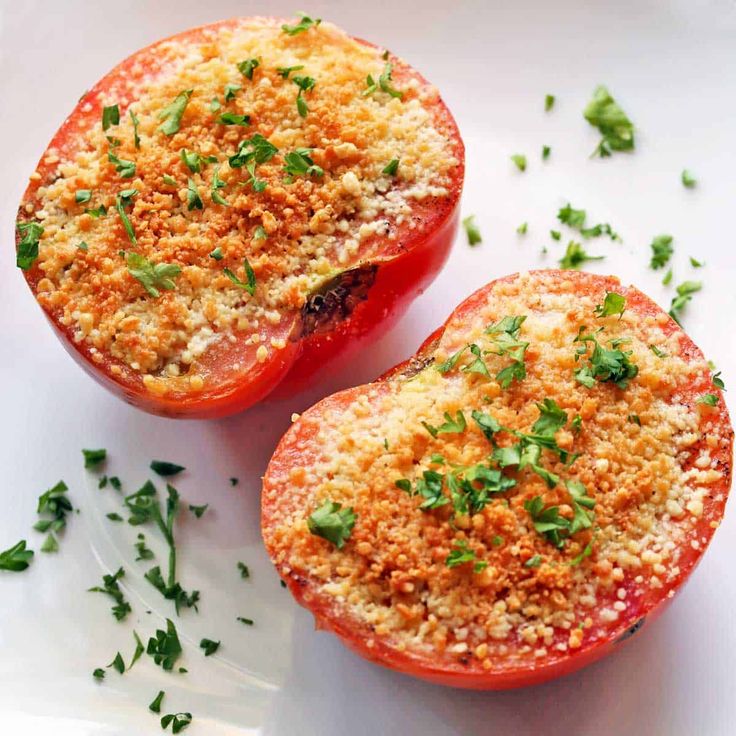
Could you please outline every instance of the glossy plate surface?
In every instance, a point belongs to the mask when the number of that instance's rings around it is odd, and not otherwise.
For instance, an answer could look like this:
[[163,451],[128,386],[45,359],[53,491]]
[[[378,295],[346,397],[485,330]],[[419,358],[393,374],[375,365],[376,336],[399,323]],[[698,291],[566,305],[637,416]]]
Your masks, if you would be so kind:
[[[24,537],[38,553],[29,572],[0,575],[0,715],[7,733],[122,736],[162,733],[157,719],[146,708],[160,688],[167,691],[163,711],[190,710],[195,720],[185,734],[337,735],[346,733],[615,735],[623,733],[724,736],[733,732],[730,700],[736,685],[736,636],[731,613],[736,600],[736,522],[729,512],[703,562],[669,611],[609,658],[569,677],[537,688],[504,693],[469,693],[435,687],[374,667],[347,651],[330,635],[314,631],[311,619],[281,588],[259,540],[259,479],[291,415],[339,388],[370,380],[407,356],[473,290],[503,273],[555,264],[568,241],[551,241],[558,208],[568,202],[587,210],[590,222],[610,222],[624,241],[590,240],[585,247],[607,259],[590,265],[595,272],[619,274],[667,307],[674,291],[647,267],[651,238],[664,232],[675,236],[674,283],[702,279],[704,286],[684,315],[684,327],[723,373],[727,386],[736,386],[736,348],[731,325],[736,308],[733,230],[736,97],[736,14],[730,1],[592,4],[581,0],[445,3],[382,2],[367,4],[313,2],[304,10],[333,21],[355,35],[387,45],[436,83],[459,123],[468,151],[463,214],[476,214],[485,242],[471,250],[460,236],[445,270],[395,329],[362,356],[293,398],[273,400],[237,417],[213,422],[179,422],[151,417],[117,401],[80,371],[54,336],[15,268],[12,250],[14,210],[41,150],[81,92],[127,54],[165,35],[233,15],[290,14],[297,8],[288,2],[50,2],[0,0],[0,131],[4,144],[0,225],[4,246],[0,251],[0,384],[1,550]],[[103,446],[111,453],[106,473],[119,475],[130,493],[144,481],[153,456],[188,466],[177,485],[187,502],[211,504],[201,521],[184,512],[179,523],[181,583],[202,590],[200,614],[187,610],[177,622],[185,650],[186,675],[164,673],[146,656],[124,677],[110,670],[103,684],[94,683],[91,671],[110,662],[118,650],[130,660],[134,627],[145,641],[173,610],[142,577],[148,566],[135,561],[136,530],[104,517],[120,508],[120,500],[83,469],[80,448]],[[599,138],[580,115],[597,83],[605,83],[638,127],[636,154],[589,160]],[[62,477],[81,513],[72,517],[57,556],[38,554],[43,536],[33,530],[37,497]],[[125,589],[135,612],[123,623],[114,622],[107,597],[84,592],[122,564],[126,568]],[[218,655],[205,659],[197,645],[202,637],[223,640]],[[692,169],[700,184],[689,191],[679,182],[682,168]],[[145,533],[160,562],[164,550],[153,529]],[[528,169],[520,174],[508,157],[526,153]],[[235,564],[241,559],[251,567],[251,580],[241,581]],[[555,109],[545,115],[543,104],[545,93],[557,95]],[[545,143],[553,148],[546,164],[539,155]],[[237,615],[255,619],[253,628],[236,622]],[[690,255],[707,265],[693,270]],[[515,233],[527,221],[527,235]]]

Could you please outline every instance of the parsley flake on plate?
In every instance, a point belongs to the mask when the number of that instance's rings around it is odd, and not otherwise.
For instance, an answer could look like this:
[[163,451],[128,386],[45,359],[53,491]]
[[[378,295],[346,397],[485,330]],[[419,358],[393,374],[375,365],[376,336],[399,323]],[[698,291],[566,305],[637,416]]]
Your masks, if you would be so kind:
[[664,234],[655,237],[650,245],[652,253],[649,266],[654,270],[664,267],[669,261],[673,253],[673,249],[672,244],[673,240],[673,236]]
[[605,256],[592,256],[588,254],[580,243],[572,241],[568,244],[565,254],[559,261],[560,269],[577,270],[585,263],[595,261],[602,260]]
[[19,572],[28,568],[34,556],[34,551],[26,548],[26,540],[22,540],[17,543],[8,549],[0,552],[0,570],[15,572]]
[[470,215],[462,219],[462,225],[465,230],[469,246],[474,246],[482,242],[482,237],[479,229],[475,221],[475,215]]
[[584,110],[583,115],[585,119],[601,133],[602,137],[592,156],[608,157],[615,151],[629,151],[634,149],[635,145],[633,124],[626,114],[611,95],[606,87],[601,85],[594,90],[593,97]]

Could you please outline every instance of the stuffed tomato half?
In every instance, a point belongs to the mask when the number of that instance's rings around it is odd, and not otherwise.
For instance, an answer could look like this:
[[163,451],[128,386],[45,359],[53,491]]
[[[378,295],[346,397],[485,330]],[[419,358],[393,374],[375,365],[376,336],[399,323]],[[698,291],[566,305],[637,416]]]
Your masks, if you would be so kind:
[[714,377],[700,350],[671,318],[637,289],[621,285],[615,278],[575,272],[537,271],[495,280],[463,302],[412,358],[372,383],[326,397],[295,420],[273,455],[263,482],[262,529],[267,550],[294,597],[314,614],[318,627],[333,631],[350,647],[373,662],[437,683],[475,689],[501,689],[533,684],[574,671],[615,649],[662,611],[698,563],[722,517],[731,481],[732,431],[718,376]]
[[41,158],[19,208],[16,239],[17,261],[36,298],[70,353],[99,381],[131,403],[156,414],[207,418],[240,411],[268,394],[287,374],[296,379],[325,366],[344,348],[389,324],[432,280],[445,262],[458,224],[458,206],[464,175],[464,149],[455,123],[436,90],[404,61],[375,46],[352,38],[334,26],[305,16],[292,22],[267,18],[235,19],[185,32],[135,53],[84,94]]

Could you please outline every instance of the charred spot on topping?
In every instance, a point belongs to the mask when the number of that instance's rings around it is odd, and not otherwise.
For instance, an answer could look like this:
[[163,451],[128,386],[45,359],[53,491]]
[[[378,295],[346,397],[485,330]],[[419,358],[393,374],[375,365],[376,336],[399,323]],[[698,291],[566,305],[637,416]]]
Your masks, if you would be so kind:
[[301,332],[291,339],[300,339],[313,334],[323,334],[331,331],[341,322],[348,318],[358,304],[367,299],[369,291],[375,280],[378,266],[371,264],[344,271],[331,279],[309,296],[301,311],[302,319]]
[[621,643],[625,641],[631,637],[639,631],[643,626],[646,620],[646,617],[643,617],[637,621],[637,622],[617,638],[616,643]]

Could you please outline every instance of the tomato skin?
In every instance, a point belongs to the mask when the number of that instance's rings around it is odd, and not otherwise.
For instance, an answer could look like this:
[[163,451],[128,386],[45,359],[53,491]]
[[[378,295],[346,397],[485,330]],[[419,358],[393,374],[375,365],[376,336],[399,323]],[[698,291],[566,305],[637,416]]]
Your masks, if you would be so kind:
[[[62,324],[57,315],[44,309],[45,315],[68,353],[101,385],[126,402],[149,413],[170,418],[211,419],[239,413],[266,397],[278,387],[278,394],[287,395],[315,379],[319,370],[335,367],[391,327],[437,275],[447,259],[459,225],[460,198],[464,179],[464,146],[454,118],[439,97],[429,110],[446,132],[458,161],[447,196],[441,200],[430,198],[413,206],[411,217],[420,227],[400,228],[396,239],[382,238],[376,255],[359,265],[377,265],[376,278],[366,299],[329,333],[298,338],[299,316],[289,317],[273,336],[285,339],[287,345],[262,364],[255,360],[254,353],[241,346],[225,346],[205,355],[193,368],[208,380],[206,389],[192,388],[184,377],[164,392],[150,391],[141,376],[116,359],[74,340],[74,327]],[[37,188],[53,178],[57,154],[76,150],[86,131],[99,124],[103,102],[114,89],[123,117],[130,102],[124,91],[135,83],[162,72],[165,63],[157,47],[173,40],[194,43],[204,40],[211,33],[235,28],[242,19],[235,18],[189,30],[153,44],[129,56],[84,95],[53,137],[38,164],[18,212],[18,222],[28,218],[26,206],[35,201]],[[396,83],[413,78],[426,83],[422,76],[399,58],[389,54]],[[36,264],[23,275],[35,296],[43,274]],[[234,378],[230,366],[235,362],[244,367]],[[279,26],[287,20],[268,18]],[[22,237],[16,232],[16,248]],[[364,45],[374,45],[357,38]]]
[[[708,419],[729,442],[710,450],[714,463],[725,471],[721,480],[713,484],[704,502],[704,512],[692,522],[693,536],[701,542],[695,550],[686,538],[679,547],[678,574],[662,581],[660,589],[638,586],[630,576],[617,586],[638,594],[626,596],[632,602],[622,618],[606,629],[592,629],[580,648],[571,653],[549,653],[533,663],[504,665],[490,671],[457,661],[400,651],[335,602],[332,597],[322,594],[312,581],[292,568],[284,569],[270,545],[267,531],[276,515],[278,500],[284,489],[283,480],[294,463],[307,468],[319,452],[319,444],[312,441],[322,423],[319,417],[347,406],[370,389],[372,395],[390,391],[391,382],[412,376],[426,364],[442,334],[455,323],[463,323],[471,318],[495,284],[517,278],[514,274],[490,283],[471,295],[456,308],[445,323],[428,337],[413,357],[389,370],[373,383],[344,390],[325,398],[303,413],[282,438],[271,459],[263,481],[261,521],[265,544],[282,578],[297,601],[314,615],[317,627],[335,633],[349,649],[374,663],[436,684],[472,690],[501,690],[535,685],[575,672],[612,652],[663,613],[687,581],[700,560],[723,516],[730,488],[733,436],[728,411],[720,391],[711,384],[710,375],[693,375],[690,385],[682,390],[683,400],[694,403],[697,397],[707,391],[718,394],[720,400]],[[603,288],[626,295],[627,308],[643,318],[662,314],[661,308],[638,290],[623,287],[615,278],[570,271],[544,271],[555,281],[573,281],[577,293],[584,294]],[[702,359],[702,352],[672,319],[659,325],[666,334],[679,333],[679,353],[685,359]],[[299,500],[296,496],[291,502],[298,506]]]

